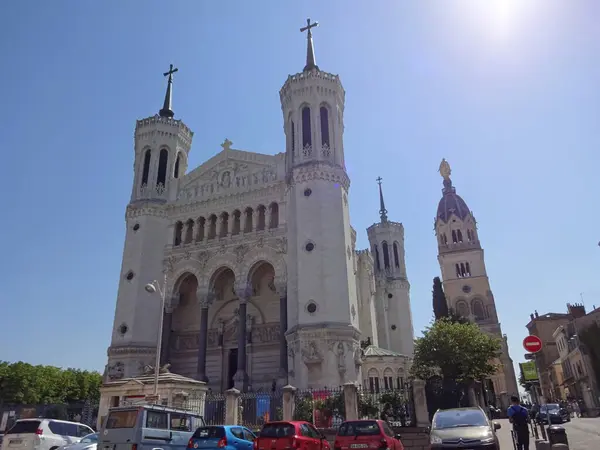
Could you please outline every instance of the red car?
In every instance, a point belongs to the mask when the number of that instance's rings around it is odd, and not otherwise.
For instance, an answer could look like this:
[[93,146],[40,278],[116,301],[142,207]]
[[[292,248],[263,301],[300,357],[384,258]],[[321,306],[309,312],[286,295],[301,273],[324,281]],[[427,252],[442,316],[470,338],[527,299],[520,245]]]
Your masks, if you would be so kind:
[[254,442],[254,450],[332,450],[325,436],[315,428],[313,424],[302,421],[281,421],[279,422],[270,422],[263,425],[258,438]]
[[379,420],[358,420],[354,421],[347,421],[341,424],[335,439],[334,450],[376,449],[385,450],[404,450],[404,447],[400,439],[400,435],[395,433],[385,421]]

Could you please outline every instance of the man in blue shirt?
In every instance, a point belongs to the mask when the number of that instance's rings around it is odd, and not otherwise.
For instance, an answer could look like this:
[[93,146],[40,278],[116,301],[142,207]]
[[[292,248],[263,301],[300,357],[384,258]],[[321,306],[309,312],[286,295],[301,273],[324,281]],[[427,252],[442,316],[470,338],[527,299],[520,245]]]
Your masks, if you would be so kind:
[[520,400],[518,396],[511,396],[511,405],[508,409],[507,414],[513,426],[513,432],[516,439],[517,450],[529,450],[529,443],[530,441],[528,424],[529,420],[529,414],[528,410],[520,405]]

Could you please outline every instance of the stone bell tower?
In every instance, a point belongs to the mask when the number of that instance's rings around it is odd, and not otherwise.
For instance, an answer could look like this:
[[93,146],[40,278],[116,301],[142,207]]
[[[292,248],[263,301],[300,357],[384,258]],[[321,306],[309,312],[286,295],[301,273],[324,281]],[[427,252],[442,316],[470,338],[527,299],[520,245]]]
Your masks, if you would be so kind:
[[160,296],[148,294],[143,287],[154,280],[163,281],[163,256],[164,246],[171,238],[166,208],[167,201],[174,198],[179,176],[185,174],[193,133],[181,120],[174,119],[172,107],[172,89],[173,75],[177,70],[171,65],[170,70],[163,75],[169,77],[163,107],[156,115],[137,121],[135,130],[133,187],[130,202],[126,209],[126,234],[111,343],[108,352],[107,376],[112,380],[124,377],[137,376],[146,364],[154,365],[158,335],[159,321],[163,319],[160,307]]
[[308,387],[338,386],[345,382],[360,380],[360,334],[358,325],[356,281],[353,266],[353,247],[348,202],[349,178],[345,169],[343,139],[343,121],[345,94],[339,76],[321,70],[316,63],[311,29],[318,25],[309,21],[301,31],[307,33],[307,50],[306,63],[302,72],[289,76],[280,92],[286,142],[286,173],[289,189],[288,218],[288,333],[290,383],[300,388]]

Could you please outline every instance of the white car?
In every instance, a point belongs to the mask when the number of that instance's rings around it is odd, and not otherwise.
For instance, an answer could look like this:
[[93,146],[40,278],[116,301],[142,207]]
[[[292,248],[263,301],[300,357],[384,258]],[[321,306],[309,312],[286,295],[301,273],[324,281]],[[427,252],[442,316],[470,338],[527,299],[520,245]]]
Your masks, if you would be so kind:
[[2,445],[2,450],[56,450],[60,447],[79,442],[84,437],[95,432],[91,428],[86,425],[80,423],[51,419],[20,419],[5,433]]

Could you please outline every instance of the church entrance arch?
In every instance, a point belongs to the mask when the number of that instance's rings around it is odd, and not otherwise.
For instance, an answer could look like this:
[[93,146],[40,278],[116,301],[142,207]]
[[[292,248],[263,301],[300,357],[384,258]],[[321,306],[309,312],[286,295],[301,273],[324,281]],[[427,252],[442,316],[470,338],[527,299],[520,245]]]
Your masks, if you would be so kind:
[[173,297],[168,300],[168,305],[165,311],[165,319],[163,329],[163,355],[168,354],[165,358],[171,365],[170,370],[175,373],[190,377],[196,377],[196,358],[198,350],[198,341],[200,306],[197,298],[198,280],[192,273],[184,273],[174,282]]

